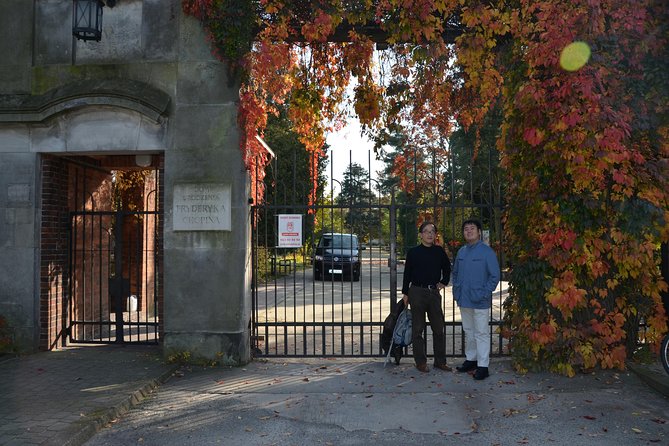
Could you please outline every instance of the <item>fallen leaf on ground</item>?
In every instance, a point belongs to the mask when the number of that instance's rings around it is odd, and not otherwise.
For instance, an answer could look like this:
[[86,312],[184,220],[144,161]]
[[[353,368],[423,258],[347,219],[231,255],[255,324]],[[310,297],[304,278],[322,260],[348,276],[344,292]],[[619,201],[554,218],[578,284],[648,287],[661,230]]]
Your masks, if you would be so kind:
[[529,393],[527,399],[528,397],[528,401],[533,402],[539,401],[544,399],[545,397],[545,395],[541,394],[535,394]]

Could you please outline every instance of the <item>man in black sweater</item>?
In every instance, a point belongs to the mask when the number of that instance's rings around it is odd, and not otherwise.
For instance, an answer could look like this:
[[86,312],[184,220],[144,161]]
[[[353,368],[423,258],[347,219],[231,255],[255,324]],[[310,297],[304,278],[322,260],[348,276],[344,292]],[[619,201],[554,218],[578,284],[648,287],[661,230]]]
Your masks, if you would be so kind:
[[404,272],[402,291],[404,303],[410,305],[412,316],[412,336],[413,354],[417,369],[422,372],[428,372],[427,359],[424,341],[422,335],[426,325],[425,315],[427,314],[433,333],[434,367],[447,371],[452,370],[446,363],[444,329],[444,316],[441,304],[441,296],[440,291],[449,284],[451,269],[450,259],[442,247],[434,244],[436,236],[436,226],[430,222],[423,222],[419,228],[421,244],[410,249],[407,254]]

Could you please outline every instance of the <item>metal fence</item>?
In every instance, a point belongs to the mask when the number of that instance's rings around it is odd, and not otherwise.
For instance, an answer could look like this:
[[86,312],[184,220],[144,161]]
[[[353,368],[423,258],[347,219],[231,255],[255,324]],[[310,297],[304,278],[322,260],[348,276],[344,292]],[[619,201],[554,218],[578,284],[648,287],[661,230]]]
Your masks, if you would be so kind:
[[69,296],[68,341],[72,343],[140,343],[157,344],[159,340],[160,265],[159,212],[133,212],[125,211],[111,212],[80,211],[70,213]]
[[[466,218],[479,218],[484,224],[484,238],[496,251],[501,265],[504,270],[501,189],[491,175],[486,177],[489,185],[480,184],[475,194],[470,183],[459,180],[452,169],[441,181],[451,193],[433,197],[428,204],[411,203],[400,190],[383,191],[379,186],[377,193],[367,194],[361,200],[333,197],[334,183],[326,185],[323,199],[313,205],[296,203],[299,192],[286,193],[285,189],[269,194],[265,203],[253,207],[253,287],[252,342],[257,355],[285,357],[374,357],[382,354],[380,341],[384,321],[401,295],[404,261],[407,250],[418,243],[418,224],[425,219],[433,221],[438,229],[438,243],[444,246],[452,262],[462,241],[461,224]],[[314,274],[314,254],[320,235],[327,232],[356,234],[362,247],[358,254],[361,271],[359,281],[344,274],[331,274],[321,278]],[[447,356],[464,356],[464,339],[458,306],[453,302],[450,284],[441,294],[446,323]],[[505,273],[494,295],[490,316],[490,334],[493,355],[507,355],[505,342],[500,333],[500,325],[503,318],[503,302],[508,292]],[[279,221],[286,216],[301,221],[301,242],[298,247],[280,247]],[[432,353],[432,338],[428,324],[426,339],[428,355]],[[290,180],[274,181],[290,185]],[[368,177],[367,183],[379,182]],[[334,180],[341,190],[342,182]]]

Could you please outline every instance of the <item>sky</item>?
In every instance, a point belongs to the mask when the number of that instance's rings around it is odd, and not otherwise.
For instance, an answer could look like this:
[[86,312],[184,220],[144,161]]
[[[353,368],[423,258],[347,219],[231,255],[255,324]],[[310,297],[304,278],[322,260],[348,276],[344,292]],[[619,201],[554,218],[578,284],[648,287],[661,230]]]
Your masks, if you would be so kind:
[[[331,174],[335,180],[342,181],[344,173],[350,162],[357,163],[370,172],[373,179],[379,178],[376,172],[383,168],[383,162],[375,160],[375,155],[373,151],[373,143],[366,138],[360,135],[361,127],[358,119],[354,117],[349,119],[348,123],[344,128],[337,132],[332,133],[327,136],[326,140],[330,148],[328,155],[331,155],[326,169],[326,176],[329,182]],[[334,188],[336,191],[337,187],[335,182]]]

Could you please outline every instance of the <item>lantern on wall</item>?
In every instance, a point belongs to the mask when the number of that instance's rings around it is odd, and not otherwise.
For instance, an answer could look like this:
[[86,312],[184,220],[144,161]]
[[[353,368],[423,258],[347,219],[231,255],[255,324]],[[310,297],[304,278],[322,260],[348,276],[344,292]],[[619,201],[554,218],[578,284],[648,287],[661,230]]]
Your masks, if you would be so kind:
[[102,32],[102,10],[105,4],[100,0],[74,0],[73,9],[73,26],[72,31],[75,38],[86,41],[92,40],[100,41]]

